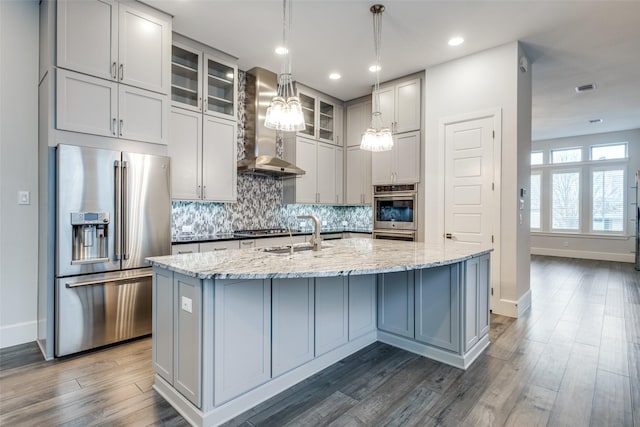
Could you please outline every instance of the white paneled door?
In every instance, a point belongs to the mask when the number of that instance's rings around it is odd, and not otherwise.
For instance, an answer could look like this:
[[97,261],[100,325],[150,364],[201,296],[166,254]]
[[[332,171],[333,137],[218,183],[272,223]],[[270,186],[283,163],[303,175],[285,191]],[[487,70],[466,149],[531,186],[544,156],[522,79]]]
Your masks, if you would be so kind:
[[483,116],[466,120],[445,124],[445,135],[445,241],[447,246],[485,248],[492,246],[492,217],[497,214],[498,207],[495,201],[493,188],[494,180],[494,116]]

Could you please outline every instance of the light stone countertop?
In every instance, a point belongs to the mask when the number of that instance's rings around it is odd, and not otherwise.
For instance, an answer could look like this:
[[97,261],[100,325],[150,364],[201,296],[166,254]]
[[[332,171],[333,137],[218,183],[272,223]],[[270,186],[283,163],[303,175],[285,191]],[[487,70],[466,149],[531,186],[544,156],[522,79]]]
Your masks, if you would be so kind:
[[202,279],[254,279],[340,276],[345,275],[360,275],[420,269],[456,263],[477,256],[489,253],[492,249],[445,249],[443,245],[437,245],[413,242],[353,238],[324,242],[322,251],[298,251],[294,255],[269,253],[260,248],[238,249],[200,253],[185,254],[146,258],[152,265]]

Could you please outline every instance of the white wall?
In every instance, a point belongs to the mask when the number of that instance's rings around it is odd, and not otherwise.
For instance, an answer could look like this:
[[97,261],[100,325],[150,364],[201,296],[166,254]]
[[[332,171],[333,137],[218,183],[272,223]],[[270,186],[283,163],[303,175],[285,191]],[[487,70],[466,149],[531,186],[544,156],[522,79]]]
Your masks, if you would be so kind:
[[[584,146],[621,142],[628,142],[627,184],[628,207],[627,212],[627,228],[625,236],[590,236],[586,234],[579,235],[542,233],[531,233],[531,252],[535,254],[570,257],[574,258],[595,259],[628,262],[634,262],[634,252],[635,248],[633,236],[635,232],[635,204],[635,190],[631,188],[634,184],[635,171],[640,170],[640,129],[626,131],[603,133],[538,141],[533,142],[531,150],[543,150],[547,152],[553,148]],[[582,201],[589,200],[589,187],[583,184],[582,189]]]
[[[37,262],[37,208],[38,194],[37,141],[38,124],[37,120],[38,50],[38,2],[34,0],[0,0],[0,211],[0,348],[36,340]],[[17,205],[17,193],[20,189],[31,193],[31,205]]]
[[519,224],[518,210],[519,188],[523,186],[528,187],[528,167],[531,139],[531,83],[530,70],[525,76],[519,76],[518,59],[522,53],[518,42],[514,42],[427,69],[426,73],[425,154],[425,216],[426,226],[425,242],[442,242],[444,231],[444,148],[439,136],[439,122],[446,118],[491,110],[501,111],[501,160],[496,167],[501,179],[496,185],[496,190],[500,196],[500,224],[494,232],[497,238],[492,257],[492,284],[494,291],[492,306],[494,312],[515,317],[529,306],[529,271],[528,210],[523,211],[523,224]]

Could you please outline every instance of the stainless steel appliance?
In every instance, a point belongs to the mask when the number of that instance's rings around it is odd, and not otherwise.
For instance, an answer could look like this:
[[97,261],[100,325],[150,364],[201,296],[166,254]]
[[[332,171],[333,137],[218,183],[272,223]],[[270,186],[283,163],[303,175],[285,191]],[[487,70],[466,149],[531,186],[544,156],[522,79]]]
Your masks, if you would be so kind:
[[170,254],[170,159],[166,157],[64,145],[57,147],[55,289],[55,356],[61,356],[144,335],[151,334],[151,270],[146,263],[145,257]]
[[374,186],[374,201],[373,205],[374,225],[374,229],[373,238],[382,238],[400,240],[415,240],[415,232],[417,229],[417,184],[400,184],[396,185],[378,185]]

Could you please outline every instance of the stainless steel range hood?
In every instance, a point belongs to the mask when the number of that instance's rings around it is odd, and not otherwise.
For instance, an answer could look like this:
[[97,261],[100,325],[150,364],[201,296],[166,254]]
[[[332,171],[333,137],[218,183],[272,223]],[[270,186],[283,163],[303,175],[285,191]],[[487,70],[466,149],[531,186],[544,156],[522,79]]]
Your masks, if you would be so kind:
[[266,112],[271,100],[277,91],[277,75],[270,71],[257,67],[247,71],[246,82],[246,113],[244,141],[245,159],[239,161],[237,167],[238,172],[259,175],[277,177],[293,177],[297,175],[304,175],[305,171],[286,161],[276,157],[276,130],[265,128],[264,123]]

